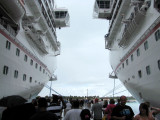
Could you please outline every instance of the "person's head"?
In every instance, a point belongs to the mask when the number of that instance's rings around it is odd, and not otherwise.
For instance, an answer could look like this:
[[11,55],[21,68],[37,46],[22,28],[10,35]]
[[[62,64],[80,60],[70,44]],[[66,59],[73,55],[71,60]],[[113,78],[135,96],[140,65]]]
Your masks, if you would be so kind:
[[81,120],[90,120],[91,114],[89,110],[87,109],[83,109],[80,114]]
[[52,95],[52,99],[53,97],[52,103],[57,104],[58,104],[58,101],[59,97],[57,95],[53,94]]
[[143,115],[147,115],[147,117],[149,113],[149,109],[147,104],[145,103],[141,103],[139,107],[139,109],[140,113],[138,114]]
[[150,106],[150,102],[146,102],[144,103],[148,105],[149,108]]
[[97,97],[95,100],[95,103],[99,103],[97,102],[99,101]]
[[47,106],[47,100],[44,98],[39,98],[38,103],[38,107],[41,108],[46,108]]
[[109,103],[111,104],[115,104],[115,103],[114,99],[110,99]]
[[126,104],[127,100],[126,95],[125,97],[124,95],[120,97],[120,101],[122,106],[124,106]]
[[75,108],[79,108],[79,101],[77,100],[73,100],[72,103],[72,107]]

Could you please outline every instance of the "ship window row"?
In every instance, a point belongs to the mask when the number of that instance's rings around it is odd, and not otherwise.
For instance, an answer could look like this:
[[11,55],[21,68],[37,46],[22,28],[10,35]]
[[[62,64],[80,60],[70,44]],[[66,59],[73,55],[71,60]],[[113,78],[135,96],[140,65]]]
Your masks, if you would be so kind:
[[[11,42],[7,40],[6,43],[6,49],[10,50],[11,46]],[[20,54],[20,49],[18,48],[16,48],[16,54],[15,52],[16,56],[18,56],[19,58]],[[27,62],[28,61],[28,57],[25,53],[24,57],[24,61]],[[31,60],[30,58],[30,65],[33,66],[33,62],[34,63],[32,58]],[[35,63],[35,68],[38,69],[38,63]],[[42,71],[42,67],[40,65],[39,67],[39,71]],[[47,73],[46,70],[44,68],[43,71],[44,75],[45,73],[45,71],[47,75]],[[7,69],[7,68],[6,67],[6,69]]]
[[[148,41],[145,41],[144,44],[144,49],[145,51],[149,48]],[[140,50],[139,47],[136,51],[137,58],[138,57],[142,54],[140,54]],[[131,62],[135,61],[134,60],[134,56],[135,55],[131,54],[130,59]],[[125,63],[126,61],[126,66],[129,65],[129,59],[126,59]],[[122,68],[126,67],[125,66],[124,62],[123,64],[122,62]]]
[[[160,29],[158,29],[155,33],[155,39],[156,41],[160,40]],[[145,41],[144,44],[144,49],[145,51],[149,49],[149,46],[148,41]],[[140,48],[139,47],[136,51],[137,58],[138,57],[142,54],[140,52]],[[131,54],[131,59],[130,57],[131,61],[132,63],[134,59],[134,58],[133,54]],[[128,59],[126,59],[126,65],[130,64],[129,63]],[[126,67],[125,66],[123,62],[122,64],[122,68]]]
[[[9,67],[5,65],[3,68],[3,73],[4,75],[8,75],[9,71]],[[19,74],[18,70],[15,70],[14,73],[14,78],[18,79],[16,78],[18,78],[18,74]],[[23,74],[23,81],[26,81],[27,79],[27,75],[25,74]],[[33,81],[32,77],[29,77],[29,82],[32,83]],[[37,83],[37,80],[35,80],[35,83]],[[40,85],[40,82],[39,83]]]

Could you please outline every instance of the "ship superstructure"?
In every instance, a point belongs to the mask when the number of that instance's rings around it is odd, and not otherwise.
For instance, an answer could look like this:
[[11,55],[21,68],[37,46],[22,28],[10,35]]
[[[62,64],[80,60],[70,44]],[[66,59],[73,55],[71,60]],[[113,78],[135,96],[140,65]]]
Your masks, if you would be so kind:
[[1,0],[0,3],[0,57],[0,70],[1,68],[0,77],[0,98],[11,95],[20,95],[26,98],[29,98],[35,95],[37,95],[48,81],[57,79],[57,77],[54,73],[57,67],[56,60],[56,56],[60,55],[61,45],[57,39],[56,32],[56,28],[61,27],[65,27],[69,26],[69,14],[67,9],[59,9],[54,7],[55,5],[54,0]]
[[94,17],[97,18],[109,20],[109,27],[108,32],[105,36],[105,48],[109,50],[110,54],[110,63],[112,68],[114,72],[118,78],[134,97],[140,102],[150,102],[154,106],[158,106],[160,105],[159,101],[160,99],[158,96],[160,95],[159,90],[160,92],[159,84],[160,86],[160,57],[159,53],[160,49],[159,45],[160,45],[160,0],[96,0],[94,7]]

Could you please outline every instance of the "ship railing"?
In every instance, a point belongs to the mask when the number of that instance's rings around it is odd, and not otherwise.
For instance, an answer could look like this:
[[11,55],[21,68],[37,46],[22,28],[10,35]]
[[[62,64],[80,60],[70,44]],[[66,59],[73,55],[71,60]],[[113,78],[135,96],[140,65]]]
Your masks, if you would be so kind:
[[133,33],[136,29],[138,25],[139,24],[140,24],[145,16],[148,8],[149,8],[149,5],[148,0],[147,2],[140,6],[139,4],[134,7],[134,11],[133,11],[128,19],[122,19],[122,23],[126,24],[125,25],[122,35],[122,37],[119,43],[120,48],[121,47],[124,47],[128,45],[129,43],[128,39],[133,35]]

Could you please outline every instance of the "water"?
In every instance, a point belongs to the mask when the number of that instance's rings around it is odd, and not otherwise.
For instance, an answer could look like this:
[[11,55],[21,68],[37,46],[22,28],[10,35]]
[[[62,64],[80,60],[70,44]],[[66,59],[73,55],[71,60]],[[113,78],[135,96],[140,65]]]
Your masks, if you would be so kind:
[[130,102],[125,104],[129,106],[132,108],[132,109],[135,115],[137,115],[139,112],[139,105],[140,105],[137,101],[135,102]]

